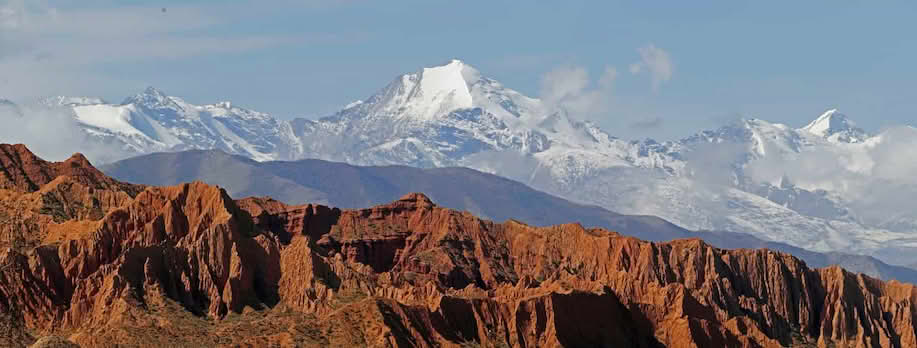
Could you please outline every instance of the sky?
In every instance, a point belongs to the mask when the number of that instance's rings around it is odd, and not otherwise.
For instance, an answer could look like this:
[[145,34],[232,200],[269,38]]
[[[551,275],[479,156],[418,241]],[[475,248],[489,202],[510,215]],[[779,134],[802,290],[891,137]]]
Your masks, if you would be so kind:
[[567,92],[590,103],[577,103],[578,117],[595,122],[612,134],[624,138],[675,139],[743,117],[758,118],[800,127],[830,108],[837,108],[872,133],[893,125],[917,125],[917,67],[917,3],[900,1],[711,2],[526,1],[315,1],[311,0],[223,1],[0,0],[0,98],[22,101],[53,95],[97,96],[116,103],[150,85],[199,105],[225,100],[281,118],[326,116],[355,100],[366,98],[397,76],[458,58],[508,87],[528,95],[548,99]]

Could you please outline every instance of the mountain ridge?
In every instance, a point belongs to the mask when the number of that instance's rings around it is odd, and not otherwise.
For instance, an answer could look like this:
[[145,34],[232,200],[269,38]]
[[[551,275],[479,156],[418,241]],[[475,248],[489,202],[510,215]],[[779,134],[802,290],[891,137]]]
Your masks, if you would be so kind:
[[[187,151],[146,155],[102,166],[103,171],[120,180],[158,186],[168,186],[191,181],[203,181],[223,187],[233,197],[270,196],[289,204],[315,202],[343,208],[357,208],[390,202],[410,192],[424,192],[443,207],[471,212],[477,216],[499,221],[516,220],[536,226],[544,226],[576,222],[588,227],[602,227],[645,240],[661,242],[686,238],[700,238],[715,246],[725,248],[765,248],[789,253],[816,267],[825,267],[836,264],[883,279],[895,279],[917,283],[917,270],[887,265],[871,257],[815,252],[776,242],[770,242],[745,234],[717,231],[689,231],[656,217],[623,215],[595,206],[578,204],[538,191],[518,182],[466,168],[437,168],[421,169],[402,166],[362,167],[319,160],[260,162],[216,151]],[[251,186],[250,182],[277,184]],[[234,176],[245,177],[241,181]]]
[[[439,206],[422,193],[412,193],[386,204],[360,209],[340,209],[312,204],[291,206],[265,198],[231,199],[224,189],[198,182],[166,187],[145,187],[141,193],[109,206],[103,215],[66,216],[66,223],[79,224],[83,230],[24,249],[6,248],[0,255],[0,317],[5,318],[0,344],[19,347],[38,341],[69,341],[83,346],[132,345],[183,346],[193,345],[394,346],[588,346],[683,347],[706,346],[755,347],[815,346],[909,347],[916,345],[917,287],[895,281],[885,282],[835,267],[812,269],[791,255],[765,250],[722,250],[693,238],[657,244],[574,223],[536,228],[516,221],[498,223]],[[77,179],[66,189],[99,197],[117,195],[118,186],[89,192]],[[33,192],[18,192],[7,198],[26,199],[71,177],[64,174]],[[37,231],[22,229],[17,231],[35,238]]]
[[[745,119],[675,141],[627,140],[617,138],[594,125],[536,98],[527,97],[485,76],[466,63],[457,60],[399,76],[376,93],[325,118],[284,120],[226,103],[195,106],[156,90],[147,91],[150,97],[126,98],[127,105],[69,105],[86,133],[103,143],[131,154],[213,148],[263,161],[314,158],[360,165],[406,165],[418,167],[466,167],[506,177],[572,201],[597,205],[627,214],[658,216],[693,230],[727,230],[751,233],[763,240],[783,241],[801,248],[825,252],[844,250],[874,256],[895,264],[911,264],[917,260],[897,258],[903,253],[888,253],[887,244],[917,250],[917,218],[896,209],[868,210],[873,205],[848,177],[868,176],[878,152],[903,136],[887,131],[871,136],[833,109],[800,128],[758,119]],[[834,174],[809,175],[811,171],[840,163]],[[825,161],[819,168],[799,169],[796,164],[808,161]],[[786,177],[795,185],[792,189],[779,187]],[[879,190],[865,189],[866,193],[890,189],[876,180]]]

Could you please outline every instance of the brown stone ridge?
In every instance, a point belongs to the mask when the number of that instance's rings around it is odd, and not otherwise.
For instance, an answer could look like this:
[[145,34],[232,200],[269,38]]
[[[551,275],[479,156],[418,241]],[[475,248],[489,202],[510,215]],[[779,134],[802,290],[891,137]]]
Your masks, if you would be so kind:
[[91,165],[83,155],[75,154],[64,162],[47,162],[36,156],[24,146],[0,144],[0,249],[11,248],[20,251],[26,251],[39,245],[73,238],[89,232],[94,228],[94,223],[102,219],[107,212],[126,203],[143,190],[143,186],[118,182],[108,177]]
[[141,185],[133,185],[121,183],[107,176],[92,166],[86,157],[78,152],[63,162],[48,162],[36,156],[24,145],[20,144],[14,145],[0,144],[0,188],[22,192],[35,192],[58,177],[63,176],[70,176],[76,181],[95,189],[115,189],[127,192],[134,195],[143,189]]
[[[329,294],[351,285],[371,297],[388,297],[403,305],[422,307],[424,311],[399,314],[392,321],[417,337],[407,345],[434,345],[450,341],[449,335],[474,338],[477,342],[503,343],[513,346],[654,346],[788,346],[915,347],[914,286],[895,282],[886,283],[834,267],[814,271],[792,256],[767,250],[720,250],[696,239],[659,243],[649,243],[600,229],[587,229],[575,224],[538,228],[511,221],[503,224],[477,219],[469,214],[437,207],[423,194],[411,194],[394,203],[363,210],[327,210],[311,205],[285,208],[270,200],[251,199],[240,202],[243,207],[262,207],[254,210],[278,219],[267,224],[262,217],[259,224],[292,234],[293,246],[310,249],[311,269],[320,271],[282,283],[281,294],[289,294],[287,305],[314,313],[334,313],[334,306]],[[478,326],[473,328],[449,327],[462,333],[437,331],[438,321],[465,315]],[[314,280],[316,276],[331,287],[296,287],[302,279]],[[445,302],[467,304],[466,311],[443,313]],[[572,328],[569,320],[559,320],[560,315],[583,318]],[[610,320],[620,311],[626,320]],[[358,269],[366,278],[350,274]],[[610,334],[620,329],[629,335]],[[295,245],[299,236],[306,245]],[[348,268],[348,273],[334,270]]]
[[[48,181],[33,173],[23,176],[44,184],[36,190],[0,190],[8,202],[34,202],[52,191],[67,206],[56,219],[45,210],[30,211],[38,228],[12,227],[19,234],[41,242],[0,250],[0,346],[24,347],[33,344],[78,344],[85,347],[133,346],[452,347],[916,347],[915,326],[917,295],[914,285],[876,280],[835,267],[813,270],[792,256],[766,250],[721,250],[696,239],[653,244],[605,230],[585,228],[577,224],[535,228],[516,221],[498,223],[437,206],[423,194],[411,194],[391,203],[366,209],[343,210],[316,205],[289,206],[268,198],[231,199],[223,189],[198,182],[169,187],[148,187],[134,196],[63,176]],[[104,201],[101,217],[78,206],[93,199]]]

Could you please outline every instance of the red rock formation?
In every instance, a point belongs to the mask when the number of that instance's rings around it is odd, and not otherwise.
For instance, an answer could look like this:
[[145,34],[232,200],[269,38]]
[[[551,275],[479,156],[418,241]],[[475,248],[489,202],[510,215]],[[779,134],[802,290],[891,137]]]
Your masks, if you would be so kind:
[[[36,342],[59,342],[59,336],[84,346],[109,346],[115,343],[162,346],[457,346],[568,347],[595,346],[632,347],[917,347],[915,327],[917,291],[913,285],[881,281],[835,268],[813,270],[794,257],[766,250],[720,250],[698,240],[652,243],[574,224],[537,228],[513,221],[497,223],[437,206],[422,194],[412,194],[390,204],[359,210],[339,210],[316,205],[290,206],[266,198],[230,199],[223,190],[199,182],[164,188],[150,187],[135,195],[124,191],[125,185],[98,177],[88,181],[46,167],[50,165],[19,150],[3,162],[9,189],[0,192],[1,211],[38,204],[54,196],[60,209],[25,209],[34,228],[10,227],[36,244],[0,252],[0,316],[6,319],[0,329],[0,345],[23,346]],[[39,163],[39,170],[18,168],[17,163]],[[77,177],[94,172],[86,162]]]
[[94,189],[109,189],[123,191],[135,194],[141,190],[142,186],[121,183],[107,176],[92,166],[88,160],[82,154],[76,153],[64,162],[48,162],[39,158],[21,144],[14,145],[0,144],[0,189],[5,189],[23,192],[35,192],[58,177],[63,176],[70,176],[77,182]]
[[[312,206],[291,208],[285,214],[297,216],[299,229],[286,222],[289,233],[315,242],[313,252],[323,256],[341,283],[373,295],[427,308],[426,317],[440,310],[446,298],[465,303],[471,298],[485,298],[486,307],[471,306],[465,312],[479,324],[472,338],[485,343],[494,333],[513,346],[629,344],[603,335],[614,330],[601,327],[585,332],[586,325],[558,327],[557,313],[587,315],[592,307],[620,308],[626,319],[610,326],[622,326],[644,345],[687,346],[782,346],[810,343],[822,346],[917,347],[914,337],[914,286],[892,282],[888,284],[836,268],[813,271],[791,256],[764,250],[720,250],[694,239],[655,244],[573,224],[539,229],[515,222],[497,224],[462,213],[436,207],[423,195],[409,195],[391,205],[331,214],[320,218],[337,220],[324,234],[308,228],[316,215],[291,213],[315,210]],[[305,302],[300,308],[323,313],[322,303],[331,302],[326,294]],[[399,317],[405,327],[432,320]],[[415,329],[419,332],[435,332],[436,324]],[[562,307],[588,298],[590,305]],[[336,271],[338,264],[351,265],[349,272]],[[570,341],[592,336],[594,341]]]
[[93,228],[92,222],[100,220],[109,210],[124,205],[142,190],[144,186],[122,183],[108,177],[96,169],[81,154],[76,154],[66,161],[54,163],[41,160],[22,145],[10,145],[0,144],[0,249],[8,247],[18,249],[35,247],[43,242],[50,242],[80,235]]

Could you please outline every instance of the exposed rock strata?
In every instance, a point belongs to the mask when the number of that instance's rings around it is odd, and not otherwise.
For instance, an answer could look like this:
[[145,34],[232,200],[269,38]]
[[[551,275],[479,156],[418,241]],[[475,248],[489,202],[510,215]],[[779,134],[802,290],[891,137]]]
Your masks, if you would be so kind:
[[[82,346],[110,346],[115,343],[167,346],[478,346],[549,347],[553,346],[674,347],[917,347],[915,327],[917,293],[913,285],[880,281],[834,267],[814,270],[790,255],[764,250],[720,250],[697,239],[652,243],[574,224],[537,228],[513,221],[497,223],[437,206],[422,194],[412,194],[390,204],[359,210],[342,210],[316,205],[289,206],[265,197],[232,201],[224,190],[201,183],[145,188],[137,194],[133,186],[96,177],[89,165],[68,173],[18,150],[3,165],[7,174],[1,202],[12,202],[2,208],[23,207],[37,229],[4,226],[32,243],[0,251],[0,314],[6,319],[0,329],[0,346],[22,346],[54,340],[42,337],[63,337]],[[53,193],[64,203],[60,215],[36,208],[41,194]],[[101,214],[79,207],[96,200]],[[18,168],[19,163],[34,163],[38,168]]]

